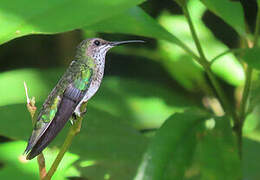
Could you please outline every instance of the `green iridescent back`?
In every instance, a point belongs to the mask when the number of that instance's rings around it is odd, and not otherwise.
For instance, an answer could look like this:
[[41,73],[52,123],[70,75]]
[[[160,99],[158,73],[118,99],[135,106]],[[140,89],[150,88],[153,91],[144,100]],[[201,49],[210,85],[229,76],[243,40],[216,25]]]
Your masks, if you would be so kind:
[[93,73],[93,68],[89,67],[90,66],[86,64],[81,61],[73,61],[70,66],[64,74],[61,79],[56,86],[52,91],[44,103],[42,107],[38,116],[38,118],[34,126],[34,130],[30,140],[32,144],[33,145],[38,140],[48,127],[51,122],[55,116],[58,110],[59,103],[61,102],[63,94],[65,90],[70,84],[74,86],[76,88],[82,91],[86,92],[90,86],[92,73]]

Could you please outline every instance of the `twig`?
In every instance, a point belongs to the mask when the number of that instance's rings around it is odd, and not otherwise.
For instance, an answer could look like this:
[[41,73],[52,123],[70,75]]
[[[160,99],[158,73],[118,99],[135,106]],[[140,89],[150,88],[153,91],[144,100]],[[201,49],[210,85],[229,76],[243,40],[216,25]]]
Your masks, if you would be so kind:
[[[253,70],[250,66],[248,66],[246,72],[246,78],[245,87],[243,91],[243,94],[240,108],[241,116],[240,114],[241,119],[241,123],[243,124],[246,117],[246,114],[248,98],[250,90],[252,78]],[[253,44],[248,48],[252,48],[257,46],[258,39],[258,35],[260,28],[260,8],[259,10],[260,5],[258,5],[258,10],[256,22],[256,26],[255,28]]]
[[43,180],[46,175],[46,174],[45,159],[43,153],[41,153],[37,156],[37,160],[39,167],[40,179]]
[[[54,174],[56,172],[57,168],[61,161],[64,156],[64,155],[70,146],[74,137],[80,132],[82,121],[83,117],[81,116],[79,117],[77,117],[76,122],[71,127],[63,144],[60,151],[47,174],[46,175],[44,179],[45,180],[50,180],[51,178]],[[81,112],[85,112],[86,107],[87,103],[83,103],[81,107]]]
[[[37,108],[35,105],[35,98],[30,99],[28,95],[28,89],[26,84],[24,81],[24,85],[26,96],[27,103],[26,107],[27,105],[27,110],[28,110],[31,116],[32,120],[32,124],[34,124],[34,116],[36,112]],[[41,180],[43,180],[46,175],[45,159],[43,153],[41,153],[37,156],[37,160],[39,168],[39,175]]]
[[229,49],[221,53],[210,60],[210,65],[214,64],[216,60],[217,60],[223,56],[224,56],[230,53],[235,53],[233,54],[238,53],[242,53],[243,52],[248,48],[237,48],[235,49]]
[[221,104],[224,110],[227,114],[231,116],[234,121],[238,121],[237,115],[225,94],[223,90],[213,73],[210,67],[210,64],[205,55],[202,48],[194,26],[190,15],[187,7],[186,3],[182,3],[182,8],[184,15],[186,18],[188,22],[192,37],[193,37],[195,44],[200,55],[200,59],[199,63],[202,65],[206,72],[217,94],[219,98]]
[[35,99],[33,96],[32,99],[29,98],[28,93],[28,89],[25,81],[24,80],[24,85],[26,96],[27,105],[27,109],[29,112],[30,113],[33,124],[34,124],[34,116],[37,109],[37,107],[35,105]]
[[[240,145],[240,154],[242,157],[242,131],[244,122],[248,113],[248,98],[250,93],[251,85],[252,80],[253,68],[249,66],[247,66],[246,73],[246,81],[244,86],[240,108],[240,122],[237,128],[238,128],[238,135],[240,138],[239,147]],[[253,43],[251,44],[248,43],[249,48],[253,48],[257,46],[258,40],[258,36],[260,29],[260,4],[258,1],[258,9],[256,21],[256,25],[254,35]]]

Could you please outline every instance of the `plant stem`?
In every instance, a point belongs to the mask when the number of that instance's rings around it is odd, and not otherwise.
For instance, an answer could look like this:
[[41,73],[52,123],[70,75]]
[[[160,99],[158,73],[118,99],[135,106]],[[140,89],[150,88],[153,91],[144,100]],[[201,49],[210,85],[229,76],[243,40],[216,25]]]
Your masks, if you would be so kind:
[[210,60],[210,65],[214,64],[215,61],[223,56],[224,56],[230,53],[235,53],[233,54],[238,53],[242,53],[243,52],[248,48],[239,48],[235,49],[229,49],[221,53]]
[[241,103],[239,109],[240,114],[239,115],[239,121],[236,123],[235,124],[234,129],[237,135],[238,141],[238,146],[239,156],[241,160],[242,158],[242,148],[243,144],[242,140],[243,134],[243,125],[246,118],[246,112],[248,99],[251,85],[251,82],[253,70],[251,67],[247,66],[246,73],[246,79],[244,87],[242,94],[242,98]]
[[[35,103],[35,99],[33,96],[32,99],[30,99],[28,93],[28,89],[25,81],[24,80],[24,85],[26,96],[27,102],[26,107],[27,105],[27,109],[31,116],[32,122],[32,124],[36,123],[34,122],[35,118],[34,119],[35,115],[36,111],[37,111],[37,107],[35,105],[36,101]],[[43,153],[40,153],[37,157],[37,161],[39,168],[39,175],[41,180],[46,176],[46,172],[45,159]]]
[[245,85],[243,90],[241,103],[240,108],[240,122],[242,126],[243,124],[243,123],[246,117],[245,114],[247,113],[245,113],[246,111],[248,98],[250,90],[251,84],[252,75],[253,69],[251,67],[247,67],[246,72],[246,78]]
[[[242,98],[240,108],[240,123],[239,127],[241,130],[241,139],[242,137],[242,130],[244,122],[246,118],[247,112],[247,107],[248,99],[250,91],[252,79],[253,69],[249,66],[247,66],[246,73],[246,79],[244,89],[242,94]],[[256,21],[256,25],[254,35],[253,44],[251,48],[257,46],[259,30],[260,28],[260,8],[259,10],[260,5],[258,3],[258,9]],[[242,143],[241,141],[241,145],[242,147]]]
[[191,33],[193,38],[198,51],[200,55],[200,61],[203,66],[204,66],[209,63],[208,62],[206,59],[205,55],[203,51],[197,35],[193,24],[191,19],[186,3],[183,7],[183,12],[185,16],[187,19]]
[[201,58],[196,55],[188,46],[178,39],[175,40],[178,41],[178,45],[185,51],[189,54],[200,64],[202,64],[201,59]]
[[237,117],[236,113],[233,109],[228,100],[216,78],[211,70],[210,65],[210,64],[206,58],[200,43],[190,16],[188,9],[186,4],[182,6],[184,15],[187,19],[190,29],[192,36],[196,45],[198,51],[200,55],[200,58],[199,63],[202,65],[206,72],[209,77],[210,80],[220,100],[220,102],[225,112],[230,115],[233,119],[235,121],[237,121]]
[[[83,117],[81,116],[82,117],[77,117],[76,122],[72,125],[62,146],[61,149],[58,154],[50,169],[46,175],[44,179],[45,180],[50,180],[52,176],[53,176],[56,171],[58,166],[60,163],[66,152],[70,146],[74,137],[80,132],[82,121]],[[81,112],[85,112],[84,111],[86,107],[86,103],[83,103],[81,107]]]
[[43,180],[46,175],[46,174],[45,159],[43,153],[41,153],[37,156],[37,160],[39,168],[40,179]]
[[258,3],[258,10],[257,14],[256,25],[255,29],[254,36],[253,46],[256,46],[258,41],[258,37],[260,26],[260,3]]
[[50,180],[52,176],[53,176],[57,169],[57,168],[61,161],[64,156],[64,155],[70,146],[74,137],[76,134],[74,128],[75,130],[75,126],[79,126],[80,123],[81,125],[82,118],[76,120],[78,121],[72,126],[71,127],[69,131],[69,133],[68,133],[63,145],[62,146],[60,151],[47,174],[46,175],[44,179],[45,180]]
[[[240,111],[241,112],[240,117],[242,125],[243,125],[244,121],[246,117],[246,111],[248,99],[249,94],[251,85],[253,69],[249,66],[248,65],[246,72],[246,79],[245,86],[244,88],[241,102]],[[258,35],[260,27],[260,10],[258,9],[257,15],[256,24],[254,35],[253,46],[250,48],[257,46],[258,39]],[[259,8],[259,4],[258,7]]]
[[[252,68],[249,66],[247,66],[246,73],[246,79],[242,95],[242,98],[240,107],[239,111],[240,113],[239,122],[237,125],[237,135],[239,139],[238,142],[239,148],[239,152],[241,158],[242,156],[242,135],[243,125],[247,115],[247,107],[248,99],[250,92],[251,84],[252,80],[253,68]],[[260,27],[260,6],[258,3],[258,9],[256,21],[256,25],[254,34],[254,38],[252,47],[248,47],[251,48],[257,46],[259,29]]]

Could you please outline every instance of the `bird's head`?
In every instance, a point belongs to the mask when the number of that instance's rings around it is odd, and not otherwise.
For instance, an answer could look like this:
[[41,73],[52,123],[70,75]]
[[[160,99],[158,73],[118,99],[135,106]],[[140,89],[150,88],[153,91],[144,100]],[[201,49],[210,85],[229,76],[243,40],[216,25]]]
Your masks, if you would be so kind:
[[100,38],[90,38],[92,39],[87,39],[81,42],[78,48],[77,56],[80,57],[89,57],[95,59],[100,59],[105,60],[105,56],[108,50],[114,47],[119,45],[131,43],[134,43],[145,42],[141,40],[137,40],[119,41],[107,41]]

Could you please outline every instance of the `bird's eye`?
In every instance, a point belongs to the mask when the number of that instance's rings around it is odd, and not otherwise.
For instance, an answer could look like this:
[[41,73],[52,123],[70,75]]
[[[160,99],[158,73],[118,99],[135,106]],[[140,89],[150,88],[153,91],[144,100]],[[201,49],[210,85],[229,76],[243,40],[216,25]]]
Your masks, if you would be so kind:
[[100,41],[96,40],[95,39],[94,43],[97,47],[98,46],[100,45]]

